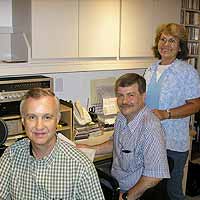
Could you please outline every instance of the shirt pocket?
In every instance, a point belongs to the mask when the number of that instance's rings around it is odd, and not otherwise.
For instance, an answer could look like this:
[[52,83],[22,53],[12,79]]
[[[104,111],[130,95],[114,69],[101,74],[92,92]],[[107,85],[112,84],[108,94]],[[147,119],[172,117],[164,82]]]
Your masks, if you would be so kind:
[[122,169],[127,172],[134,172],[138,170],[142,165],[142,161],[140,157],[136,155],[134,151],[126,152],[130,150],[125,150],[121,152],[121,158],[119,162],[121,169]]

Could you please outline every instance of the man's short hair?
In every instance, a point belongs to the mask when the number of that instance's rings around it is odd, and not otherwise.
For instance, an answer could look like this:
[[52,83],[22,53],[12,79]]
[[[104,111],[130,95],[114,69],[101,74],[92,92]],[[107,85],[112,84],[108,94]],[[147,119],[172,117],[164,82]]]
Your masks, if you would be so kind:
[[115,84],[115,94],[117,91],[118,87],[128,87],[136,83],[138,84],[138,89],[140,93],[141,94],[142,94],[146,92],[146,83],[145,79],[141,76],[135,73],[128,73],[126,74],[125,74],[118,78]]
[[42,97],[48,97],[46,96],[54,97],[56,102],[57,109],[57,113],[59,117],[60,115],[60,104],[59,100],[52,91],[42,88],[32,88],[34,89],[30,89],[22,98],[20,105],[20,113],[23,117],[24,112],[23,114],[24,105],[27,99],[31,98],[36,99],[40,99]]

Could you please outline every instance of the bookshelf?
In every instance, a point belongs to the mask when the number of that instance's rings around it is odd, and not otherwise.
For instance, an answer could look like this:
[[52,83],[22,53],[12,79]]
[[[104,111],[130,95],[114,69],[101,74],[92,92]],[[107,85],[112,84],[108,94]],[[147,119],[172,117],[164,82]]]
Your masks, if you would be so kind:
[[[189,56],[188,63],[192,64],[198,71],[200,74],[200,59],[199,55],[200,51],[200,0],[182,0],[181,10],[180,23],[184,25],[185,26],[188,33],[188,42]],[[190,144],[189,157],[184,169],[183,186],[183,190],[185,193],[186,189],[187,176],[188,168],[188,160],[192,161],[194,159],[192,159],[194,152],[194,144],[197,143],[198,148],[200,148],[199,141],[197,141],[196,137],[191,135],[190,140],[191,138]],[[192,116],[190,124],[192,129],[196,129],[197,133],[198,136],[199,134],[197,130],[198,126],[196,126],[196,118],[199,113]]]
[[182,23],[186,28],[188,32],[188,39],[189,57],[188,62],[191,64],[200,72],[200,63],[199,59],[200,47],[200,1],[198,0],[182,0],[181,17],[180,16],[181,21],[181,25]]
[[[186,28],[188,32],[188,39],[189,57],[188,62],[194,66],[199,72],[200,74],[200,56],[199,58],[200,50],[200,0],[182,0],[181,17],[181,22]],[[191,117],[191,123],[192,127],[191,128],[196,130],[197,134],[193,142],[195,151],[199,152],[200,154],[200,121],[199,123],[200,116],[200,112]],[[196,144],[197,148],[195,146]]]

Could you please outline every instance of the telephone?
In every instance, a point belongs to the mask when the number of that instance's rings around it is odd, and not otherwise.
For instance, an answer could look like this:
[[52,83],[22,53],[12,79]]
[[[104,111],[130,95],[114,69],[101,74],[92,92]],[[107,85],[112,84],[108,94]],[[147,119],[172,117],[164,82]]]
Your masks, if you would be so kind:
[[76,101],[74,104],[74,117],[76,121],[77,121],[79,125],[85,125],[91,122],[92,122],[92,120],[89,114],[85,108],[81,105],[80,101]]

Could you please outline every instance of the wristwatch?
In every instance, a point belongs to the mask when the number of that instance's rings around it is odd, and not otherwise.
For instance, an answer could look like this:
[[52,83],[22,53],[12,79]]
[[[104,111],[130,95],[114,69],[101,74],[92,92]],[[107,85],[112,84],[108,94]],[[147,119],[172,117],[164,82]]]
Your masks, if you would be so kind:
[[167,109],[166,111],[168,114],[168,119],[171,119],[171,113],[170,109]]
[[122,194],[122,199],[124,200],[128,200],[128,196],[127,198],[128,194],[128,191]]

